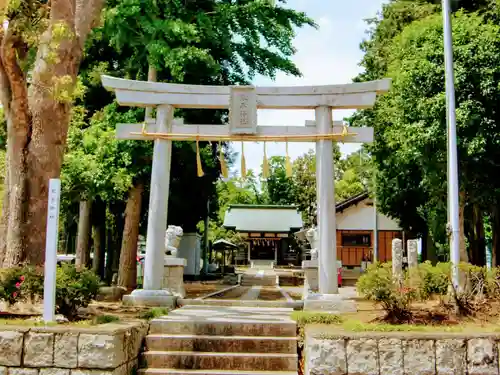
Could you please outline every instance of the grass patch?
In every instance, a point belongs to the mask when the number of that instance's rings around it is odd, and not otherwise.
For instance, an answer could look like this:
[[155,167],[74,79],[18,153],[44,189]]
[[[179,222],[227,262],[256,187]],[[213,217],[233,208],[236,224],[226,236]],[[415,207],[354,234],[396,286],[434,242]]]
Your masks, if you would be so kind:
[[102,324],[106,324],[120,321],[120,319],[118,316],[110,315],[98,315],[100,316],[95,316],[92,320],[92,324],[97,325]]
[[299,326],[304,326],[308,324],[325,324],[329,325],[334,324],[339,324],[343,322],[342,317],[338,315],[327,313],[316,312],[298,311],[293,311],[291,318],[296,321]]
[[149,310],[140,314],[139,317],[141,319],[151,320],[162,316],[168,315],[169,311],[167,308],[166,308],[154,307],[156,308],[152,308]]

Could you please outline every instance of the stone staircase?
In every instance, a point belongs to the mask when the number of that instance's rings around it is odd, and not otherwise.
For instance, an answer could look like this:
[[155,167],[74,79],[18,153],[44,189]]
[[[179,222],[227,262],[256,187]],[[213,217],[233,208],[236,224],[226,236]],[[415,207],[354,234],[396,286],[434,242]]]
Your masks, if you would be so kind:
[[289,317],[292,309],[278,308],[227,307],[207,306],[186,306],[172,312],[167,316],[151,321],[149,334],[146,338],[145,350],[142,356],[140,375],[191,375],[230,375],[234,374],[255,375],[296,375],[298,367],[296,324]]
[[259,272],[248,272],[242,275],[241,280],[241,286],[276,286],[277,282],[277,275],[272,271],[268,272],[261,271]]

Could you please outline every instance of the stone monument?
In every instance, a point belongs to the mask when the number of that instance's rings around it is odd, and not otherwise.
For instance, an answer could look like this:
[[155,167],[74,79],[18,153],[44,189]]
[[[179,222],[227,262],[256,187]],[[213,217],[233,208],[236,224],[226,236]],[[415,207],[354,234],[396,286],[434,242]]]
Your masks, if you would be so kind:
[[183,230],[181,227],[169,225],[165,233],[165,251],[164,266],[163,289],[167,290],[175,296],[181,298],[185,297],[185,291],[183,279],[184,273],[184,268],[186,265],[186,259],[180,258],[177,257],[179,244],[183,235]]
[[408,258],[408,268],[412,269],[417,267],[418,265],[418,240],[412,239],[414,240],[408,240],[407,242]]
[[393,276],[396,281],[400,283],[403,281],[403,251],[402,240],[397,238],[392,240],[392,270]]

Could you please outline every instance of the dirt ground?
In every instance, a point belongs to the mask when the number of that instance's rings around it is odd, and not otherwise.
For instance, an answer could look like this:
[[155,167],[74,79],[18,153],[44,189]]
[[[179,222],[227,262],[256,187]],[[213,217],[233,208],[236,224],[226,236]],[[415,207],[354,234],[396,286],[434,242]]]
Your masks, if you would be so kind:
[[236,287],[226,292],[218,294],[209,298],[210,300],[214,299],[225,300],[233,300],[241,298],[242,296],[250,290],[250,287]]
[[277,288],[273,287],[262,287],[258,296],[258,300],[269,301],[276,301],[285,300],[285,298],[283,294]]
[[191,282],[185,282],[185,288],[186,294],[185,298],[198,298],[206,295],[223,289],[229,287],[229,285],[222,284],[219,279],[215,281]]

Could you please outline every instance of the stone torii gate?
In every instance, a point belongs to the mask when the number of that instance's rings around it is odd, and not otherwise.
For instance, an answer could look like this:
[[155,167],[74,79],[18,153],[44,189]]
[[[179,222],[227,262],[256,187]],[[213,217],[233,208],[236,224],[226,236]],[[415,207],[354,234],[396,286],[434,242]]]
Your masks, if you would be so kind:
[[[167,216],[171,155],[171,141],[176,140],[205,141],[269,141],[292,142],[316,142],[316,161],[318,212],[318,235],[319,291],[324,300],[338,296],[334,180],[333,141],[357,143],[367,143],[373,141],[373,129],[365,127],[348,127],[332,120],[332,109],[363,109],[372,107],[378,94],[385,93],[390,89],[391,81],[387,79],[369,82],[338,85],[277,87],[185,85],[131,80],[101,76],[104,88],[115,92],[118,103],[125,106],[157,107],[156,119],[147,119],[146,123],[132,124],[118,124],[117,139],[154,140],[150,198],[146,244],[146,253],[143,289],[134,291],[130,297],[138,303],[156,305],[173,303],[174,298],[169,291],[162,289],[164,244],[164,237],[167,224]],[[306,122],[306,126],[257,126],[257,109],[315,109],[315,121]],[[175,108],[229,109],[229,125],[185,125],[182,120],[172,118]]]

